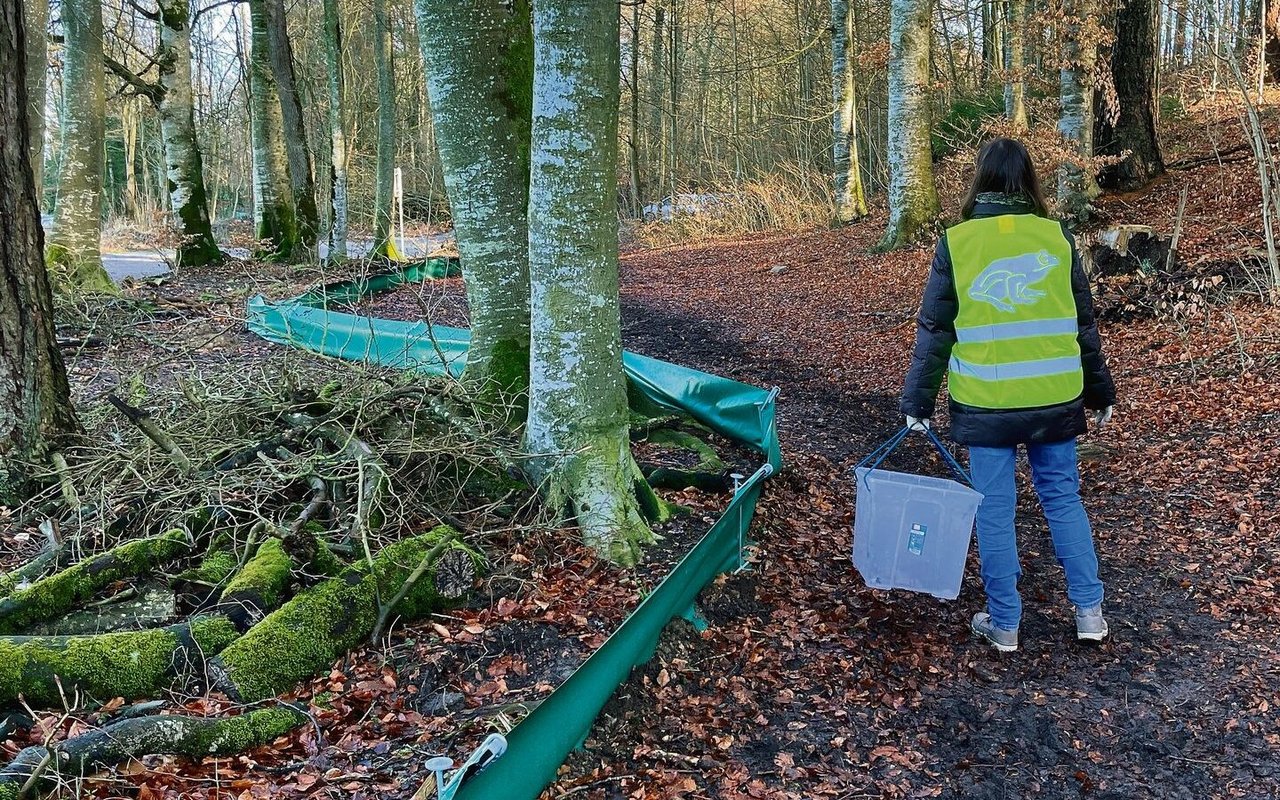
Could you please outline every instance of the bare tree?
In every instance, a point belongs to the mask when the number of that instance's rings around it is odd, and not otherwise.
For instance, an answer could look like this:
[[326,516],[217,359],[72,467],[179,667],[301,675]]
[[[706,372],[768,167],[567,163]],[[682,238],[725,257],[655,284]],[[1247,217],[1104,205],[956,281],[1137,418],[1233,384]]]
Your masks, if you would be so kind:
[[249,79],[253,146],[254,204],[256,233],[264,257],[279,260],[291,258],[300,241],[286,146],[282,110],[270,51],[271,45],[270,22],[267,0],[249,0],[252,41],[249,58]]
[[931,3],[926,0],[892,0],[888,89],[888,147],[890,178],[889,193],[890,217],[888,229],[880,243],[881,249],[892,249],[912,243],[926,233],[940,212],[940,208],[933,176],[930,132],[932,115],[929,102],[930,54],[933,31],[930,17]]
[[619,75],[619,18],[616,0],[539,0],[534,7],[534,59],[532,145],[529,214],[532,340],[529,413],[524,443],[551,507],[567,507],[574,514],[585,541],[604,556],[625,564],[638,560],[640,546],[654,538],[641,514],[636,488],[645,483],[630,453],[626,391],[622,365],[618,288],[616,178]]
[[100,252],[105,115],[102,6],[95,0],[64,0],[62,18],[65,40],[60,154],[54,221],[49,233],[46,260],[59,279],[78,291],[112,293],[118,291],[102,266]]
[[1113,124],[1106,114],[1096,119],[1095,148],[1099,155],[1119,156],[1128,153],[1122,161],[1103,169],[1099,176],[1099,183],[1106,188],[1130,190],[1143,186],[1165,171],[1156,128],[1156,4],[1149,0],[1127,0],[1116,13],[1115,40],[1111,50],[1110,69],[1115,81],[1117,107]]
[[268,21],[268,36],[271,64],[280,102],[285,144],[289,167],[289,174],[300,244],[308,249],[316,246],[319,234],[319,219],[312,165],[312,157],[307,138],[301,97],[295,72],[293,52],[283,0],[266,0],[265,5]]
[[331,185],[330,189],[331,217],[328,260],[341,261],[347,257],[348,197],[348,142],[345,97],[345,82],[343,60],[343,30],[338,0],[323,0],[325,55],[328,82],[330,147],[331,153]]
[[1058,129],[1063,138],[1074,144],[1076,163],[1064,165],[1059,174],[1058,195],[1060,206],[1069,215],[1078,218],[1086,215],[1089,201],[1100,193],[1095,176],[1086,168],[1094,153],[1094,76],[1097,63],[1098,41],[1095,31],[1099,12],[1099,0],[1064,0],[1063,66],[1060,72],[1060,100],[1061,108]]
[[48,81],[48,38],[47,34],[49,7],[47,0],[28,0],[20,4],[24,18],[26,34],[26,71],[31,158],[35,187],[37,204],[43,203],[43,170],[44,156],[45,110]]
[[862,183],[858,144],[854,66],[850,51],[853,45],[853,15],[849,0],[832,0],[832,78],[834,111],[832,120],[833,128],[834,198],[837,221],[844,224],[865,216],[867,209]]
[[[32,480],[32,467],[42,461],[61,438],[77,430],[65,368],[56,340],[51,287],[42,256],[43,238],[31,164],[29,105],[26,81],[27,56],[23,15],[17,3],[0,3],[0,106],[14,111],[0,118],[0,333],[0,505],[11,505],[24,497]],[[35,33],[43,40],[43,29]]]
[[529,377],[529,236],[527,221],[533,60],[530,0],[474,0],[460,5],[452,0],[416,0],[418,30],[440,154],[466,282],[472,330],[466,375],[484,394],[517,395],[527,390]]

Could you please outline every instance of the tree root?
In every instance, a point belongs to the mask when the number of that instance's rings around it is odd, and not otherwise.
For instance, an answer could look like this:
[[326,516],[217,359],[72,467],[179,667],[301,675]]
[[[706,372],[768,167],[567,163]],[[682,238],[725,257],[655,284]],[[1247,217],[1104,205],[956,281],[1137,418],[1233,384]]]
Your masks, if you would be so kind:
[[[437,585],[436,564],[451,550],[462,550],[471,562],[473,576],[481,564],[481,556],[457,540],[453,531],[443,526],[427,534],[399,541],[384,548],[370,563],[365,560],[304,591],[253,627],[209,664],[216,685],[238,700],[254,702],[289,690],[299,682],[323,672],[348,651],[367,641],[378,622],[381,598],[399,598],[392,611],[408,619],[420,619],[433,612],[461,604],[459,597],[446,597]],[[439,556],[413,582],[408,581],[432,549],[442,545]],[[399,594],[407,583],[409,591]]]
[[181,624],[158,629],[80,636],[22,636],[0,637],[0,707],[12,705],[22,696],[29,704],[41,706],[61,706],[77,691],[103,701],[116,697],[130,699],[154,696],[182,676],[201,673],[205,659],[218,653],[240,634],[224,616],[203,616]]
[[190,548],[186,534],[178,529],[156,537],[134,540],[40,580],[0,601],[0,635],[17,634],[40,622],[58,618],[97,597],[102,590],[119,581],[148,575],[159,567],[188,553]]
[[287,705],[250,711],[230,718],[206,718],[172,715],[161,715],[121,720],[49,747],[35,746],[24,749],[0,772],[0,800],[15,800],[56,789],[61,782],[86,776],[144,755],[172,755],[193,758],[226,756],[268,744],[307,721],[308,715]]

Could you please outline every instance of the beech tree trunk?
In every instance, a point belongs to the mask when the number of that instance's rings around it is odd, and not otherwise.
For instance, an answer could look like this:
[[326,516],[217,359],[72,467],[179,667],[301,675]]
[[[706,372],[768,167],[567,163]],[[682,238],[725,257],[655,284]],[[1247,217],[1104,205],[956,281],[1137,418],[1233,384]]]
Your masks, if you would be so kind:
[[183,237],[177,251],[176,260],[178,266],[198,266],[221,261],[223,256],[213,237],[204,182],[202,159],[196,135],[192,94],[189,0],[160,0],[158,7],[160,16],[158,61],[160,90],[157,100],[166,165],[167,183],[171,209]]
[[661,212],[661,201],[664,196],[664,176],[666,172],[666,132],[664,112],[665,82],[663,76],[666,63],[665,46],[666,33],[665,22],[665,11],[661,4],[654,8],[653,40],[648,89],[650,107],[649,138],[646,150],[649,155],[651,174],[648,184],[651,189],[650,196]]
[[856,90],[853,59],[850,52],[853,45],[853,17],[849,0],[832,0],[832,80],[834,112],[833,119],[834,202],[837,222],[846,224],[867,215],[867,209],[861,176],[861,168],[858,151],[858,138],[856,108]]
[[24,18],[26,41],[25,49],[29,142],[37,206],[43,205],[43,179],[45,114],[48,80],[48,38],[47,34],[49,5],[48,0],[29,0],[20,4]]
[[271,61],[281,107],[281,115],[298,231],[299,243],[306,248],[312,248],[317,244],[319,233],[319,221],[311,154],[306,133],[301,99],[295,75],[293,55],[283,0],[266,0]]
[[102,267],[100,248],[104,161],[105,99],[104,94],[103,27],[100,4],[95,0],[63,0],[62,15],[65,43],[64,49],[62,137],[55,212],[48,238],[46,261],[58,280],[74,290],[93,293],[115,293],[117,289]]
[[644,482],[629,450],[627,398],[621,360],[617,249],[616,176],[619,85],[619,14],[615,0],[539,0],[534,9],[534,60],[532,142],[529,212],[532,337],[529,416],[524,440],[531,467],[553,507],[567,508],[575,515],[585,541],[605,557],[631,564],[639,557],[639,546],[654,538],[640,512],[636,487]]
[[1007,0],[1006,7],[1008,18],[1006,29],[1006,40],[1007,53],[1005,67],[1009,75],[1005,85],[1005,102],[1006,116],[1019,129],[1027,129],[1028,121],[1025,100],[1026,74],[1025,39],[1026,33],[1028,0]]
[[329,117],[331,156],[331,222],[329,234],[329,260],[335,262],[345,260],[347,255],[348,197],[347,151],[347,132],[345,115],[343,54],[342,49],[342,27],[338,0],[323,0],[326,62],[329,94]]
[[940,209],[933,176],[931,142],[931,112],[928,89],[932,30],[929,0],[892,0],[890,5],[891,23],[890,38],[888,130],[889,188],[890,219],[888,229],[880,244],[881,249],[894,249],[916,241],[928,232]]
[[1117,156],[1126,151],[1131,152],[1123,161],[1103,169],[1099,177],[1100,185],[1110,189],[1133,190],[1146,184],[1165,171],[1156,129],[1156,4],[1149,0],[1127,0],[1116,15],[1115,40],[1110,61],[1119,104],[1118,116],[1113,127],[1102,114],[1096,121],[1095,146],[1097,154]]
[[1263,15],[1263,33],[1265,37],[1264,52],[1264,58],[1268,76],[1272,82],[1280,83],[1280,0],[1263,0],[1265,4],[1265,11]]
[[9,505],[23,498],[31,484],[31,466],[41,461],[60,438],[77,430],[64,364],[56,341],[51,288],[42,257],[43,237],[33,178],[28,113],[26,57],[23,13],[17,3],[0,4],[0,107],[16,111],[0,116],[0,505]]
[[1064,0],[1063,7],[1066,17],[1064,22],[1063,53],[1065,64],[1060,71],[1060,116],[1058,130],[1063,137],[1073,144],[1078,164],[1064,164],[1059,173],[1058,196],[1060,207],[1065,215],[1080,219],[1087,214],[1088,202],[1100,193],[1095,177],[1088,172],[1087,163],[1094,155],[1094,73],[1097,62],[1097,52],[1082,27],[1099,16],[1098,0]]
[[530,0],[470,0],[462,5],[452,0],[416,0],[418,31],[440,156],[466,282],[472,329],[466,376],[483,388],[513,395],[527,390],[529,373],[529,244],[527,219],[533,60]]
[[286,148],[282,109],[272,66],[270,24],[266,0],[249,0],[252,40],[249,62],[250,99],[252,122],[255,227],[261,256],[274,260],[285,260],[291,258],[300,242]]
[[373,13],[375,41],[374,52],[378,86],[377,149],[374,213],[374,253],[387,255],[391,246],[395,153],[395,104],[392,33],[385,0],[373,0]]

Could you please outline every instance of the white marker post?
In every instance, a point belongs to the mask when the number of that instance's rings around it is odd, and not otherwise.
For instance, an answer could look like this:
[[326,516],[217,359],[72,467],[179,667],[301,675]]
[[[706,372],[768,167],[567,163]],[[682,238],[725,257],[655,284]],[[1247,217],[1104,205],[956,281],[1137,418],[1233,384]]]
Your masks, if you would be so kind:
[[406,258],[403,198],[402,168],[396,167],[394,171],[393,194],[393,203],[397,203],[398,211],[399,235],[399,244],[398,249],[402,258]]

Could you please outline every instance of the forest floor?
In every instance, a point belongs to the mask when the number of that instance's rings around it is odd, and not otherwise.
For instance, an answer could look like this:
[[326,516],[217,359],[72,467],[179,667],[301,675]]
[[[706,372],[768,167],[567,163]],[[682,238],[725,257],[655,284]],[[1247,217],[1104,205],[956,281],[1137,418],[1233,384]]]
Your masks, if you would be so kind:
[[[778,384],[780,432],[788,468],[767,484],[755,529],[761,553],[753,571],[719,581],[701,600],[712,628],[700,635],[678,621],[669,627],[657,659],[638,671],[602,714],[590,739],[545,797],[666,798],[1256,798],[1280,797],[1280,644],[1274,635],[1280,582],[1280,461],[1272,451],[1280,428],[1280,310],[1262,303],[1235,258],[1256,254],[1261,229],[1250,163],[1235,151],[1171,174],[1141,194],[1107,197],[1099,210],[1103,224],[1147,224],[1166,234],[1173,230],[1180,191],[1188,187],[1180,266],[1149,278],[1108,278],[1097,287],[1106,350],[1120,392],[1115,421],[1081,441],[1083,489],[1096,531],[1113,637],[1101,648],[1077,645],[1061,572],[1025,474],[1020,479],[1024,614],[1021,652],[1003,657],[969,635],[968,620],[984,603],[974,552],[958,601],[867,589],[850,563],[853,488],[848,469],[900,425],[897,403],[915,331],[914,319],[932,251],[871,252],[885,222],[880,214],[845,230],[750,237],[629,253],[622,262],[624,342],[628,349],[765,387]],[[381,316],[405,316],[431,307],[445,323],[466,324],[461,288],[439,285],[413,298],[383,296],[364,309]],[[1232,150],[1210,125],[1172,150],[1174,159]],[[893,457],[900,468],[945,472],[927,446],[916,441]]]
[[[1100,209],[1107,224],[1136,223],[1171,232],[1182,187],[1189,189],[1179,269],[1139,291],[1112,284],[1099,287],[1105,348],[1120,395],[1113,424],[1081,440],[1083,492],[1095,527],[1112,636],[1101,648],[1077,645],[1063,578],[1025,473],[1021,475],[1019,516],[1025,609],[1021,651],[1004,657],[970,636],[967,621],[984,606],[974,547],[958,601],[867,589],[850,563],[853,488],[848,469],[901,424],[897,404],[915,331],[914,317],[932,252],[869,253],[886,221],[877,215],[847,230],[700,244],[635,254],[623,260],[624,340],[629,349],[764,386],[779,385],[780,434],[789,468],[767,484],[756,527],[762,554],[753,572],[732,578],[707,601],[714,626],[701,636],[671,628],[658,658],[619,692],[558,791],[591,786],[586,797],[775,798],[1280,798],[1280,645],[1275,626],[1280,614],[1280,457],[1280,309],[1262,303],[1239,276],[1237,261],[1262,241],[1252,162],[1211,156],[1238,143],[1216,138],[1233,127],[1229,116],[1174,145],[1173,158],[1209,153],[1208,163],[1174,172],[1142,194],[1107,198]],[[946,473],[920,442],[893,457],[899,468]]]
[[[1259,246],[1256,177],[1230,134],[1234,111],[1223,108],[1216,124],[1191,124],[1171,148],[1171,161],[1209,156],[1139,194],[1106,198],[1103,220],[1173,229],[1180,190],[1190,188],[1177,275],[1110,280],[1098,287],[1105,347],[1120,392],[1115,421],[1081,441],[1083,490],[1096,531],[1113,637],[1099,648],[1077,645],[1060,572],[1026,477],[1020,479],[1024,617],[1020,652],[1002,656],[969,636],[968,619],[983,603],[974,554],[958,601],[867,589],[850,563],[853,488],[848,469],[900,425],[897,406],[930,250],[870,253],[886,221],[880,214],[845,230],[751,237],[627,253],[622,264],[624,343],[631,350],[762,386],[780,385],[779,420],[787,468],[767,483],[753,532],[760,545],[752,570],[718,580],[699,600],[711,627],[701,635],[679,620],[668,627],[656,657],[621,688],[545,798],[777,798],[1280,798],[1280,646],[1274,622],[1280,614],[1280,458],[1280,310],[1259,301],[1235,260]],[[553,534],[492,543],[504,556],[483,594],[465,610],[392,633],[298,690],[317,722],[260,751],[197,765],[156,757],[81,787],[79,796],[147,798],[409,797],[420,782],[424,756],[507,724],[577,666],[714,517],[717,500],[686,497],[696,509],[637,574],[609,568]],[[243,302],[259,290],[280,299],[333,274],[235,263],[126,289],[147,311],[103,347],[86,344],[69,354],[79,399],[95,398],[112,388],[305,356],[266,344],[243,330]],[[454,278],[396,292],[361,305],[370,314],[466,324],[462,282]],[[0,756],[30,741],[84,729],[102,714],[41,715],[28,737],[0,742]],[[893,458],[901,469],[943,470],[922,442],[910,441]],[[216,697],[177,696],[169,707],[216,713],[229,705]]]

